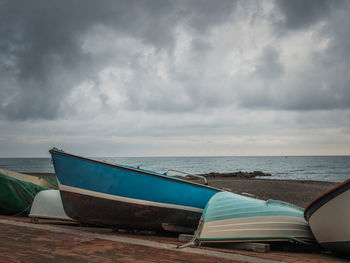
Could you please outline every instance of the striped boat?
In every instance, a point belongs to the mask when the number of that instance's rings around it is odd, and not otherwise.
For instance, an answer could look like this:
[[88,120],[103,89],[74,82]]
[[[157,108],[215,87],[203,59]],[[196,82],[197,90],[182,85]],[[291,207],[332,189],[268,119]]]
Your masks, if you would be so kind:
[[201,222],[196,233],[196,240],[202,243],[219,242],[240,242],[263,241],[293,241],[301,243],[313,242],[313,237],[308,224],[303,217],[303,209],[294,205],[280,201],[272,200],[265,201],[228,192],[219,192],[212,197],[208,203],[202,216]]
[[311,202],[305,210],[305,217],[309,223],[312,231],[316,239],[320,244],[322,246],[327,249],[338,253],[350,255],[350,225],[349,227],[350,219],[350,178],[342,183],[334,187]]
[[54,148],[50,150],[57,179],[64,209],[68,216],[80,222],[122,228],[145,229],[162,229],[180,232],[194,232],[204,209],[210,198],[220,190],[215,188],[183,180],[163,174],[128,166],[111,164],[70,154]]

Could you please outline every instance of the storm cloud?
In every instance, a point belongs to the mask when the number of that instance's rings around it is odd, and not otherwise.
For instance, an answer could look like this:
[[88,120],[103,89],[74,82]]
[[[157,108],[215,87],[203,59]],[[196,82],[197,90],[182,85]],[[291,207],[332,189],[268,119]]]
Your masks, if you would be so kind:
[[293,1],[283,0],[281,1],[275,1],[276,9],[280,10],[282,14],[282,18],[277,21],[277,25],[282,28],[286,30],[303,30],[318,23],[328,20],[334,9],[340,8],[345,5],[346,5],[346,1],[338,0],[315,0],[305,1],[299,0]]
[[[62,102],[75,86],[85,81],[92,81],[96,78],[96,74],[111,63],[120,67],[137,67],[139,62],[137,56],[142,56],[143,50],[138,50],[126,58],[123,50],[118,50],[118,46],[104,54],[91,54],[90,50],[85,50],[84,45],[94,37],[99,38],[101,42],[109,41],[108,35],[114,37],[113,41],[128,38],[151,48],[156,52],[172,52],[176,35],[175,29],[179,26],[185,26],[196,32],[206,33],[210,28],[224,22],[231,13],[235,5],[233,1],[222,1],[218,3],[194,1],[190,2],[184,1],[116,1],[104,0],[100,2],[92,1],[39,1],[34,2],[18,1],[2,1],[0,12],[0,30],[1,34],[0,51],[2,77],[1,102],[2,114],[11,119],[18,119],[39,118],[48,119],[57,118],[62,108]],[[114,62],[107,57],[113,56]],[[137,70],[143,70],[141,65]],[[123,49],[134,48],[128,46]]]
[[[339,144],[348,145],[350,124],[350,34],[349,1],[325,1],[284,1],[226,0],[218,1],[152,0],[148,1],[124,0],[80,0],[66,1],[38,0],[34,1],[0,0],[0,144],[12,149],[15,155],[30,141],[44,148],[53,143],[82,146],[88,141],[103,151],[103,144],[114,154],[119,144],[121,154],[127,147],[126,140],[138,155],[137,145],[147,148],[150,154],[179,154],[191,142],[199,142],[190,154],[205,154],[206,149],[216,149],[215,154],[236,154],[231,149],[249,145],[252,154],[254,142],[263,151],[265,143],[272,150],[276,144],[283,148],[286,142],[303,147],[309,135],[320,129],[318,149],[322,148],[322,142],[333,135],[339,138],[330,151],[336,152]],[[174,152],[165,151],[161,145],[174,147]],[[155,144],[154,152],[149,142]],[[299,150],[290,148],[292,154]]]

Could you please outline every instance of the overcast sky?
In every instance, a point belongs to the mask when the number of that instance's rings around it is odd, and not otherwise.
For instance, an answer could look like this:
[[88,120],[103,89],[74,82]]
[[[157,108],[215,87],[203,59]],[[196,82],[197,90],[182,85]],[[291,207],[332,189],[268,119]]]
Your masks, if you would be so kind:
[[176,156],[251,155],[350,155],[350,2],[338,0],[280,0],[276,1],[148,0],[133,1],[99,0],[36,0],[32,1],[0,0],[0,157],[22,157],[49,156],[48,151],[53,145],[72,153],[90,156]]

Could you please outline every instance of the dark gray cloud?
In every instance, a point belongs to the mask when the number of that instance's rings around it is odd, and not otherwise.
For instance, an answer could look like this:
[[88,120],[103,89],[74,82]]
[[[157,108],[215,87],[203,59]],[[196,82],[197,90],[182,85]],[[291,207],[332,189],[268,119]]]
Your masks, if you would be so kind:
[[[237,1],[208,1],[196,0],[188,1],[181,1],[177,2],[180,4],[178,7],[180,11],[179,14],[182,14],[184,19],[187,20],[188,25],[192,28],[199,31],[201,33],[205,33],[209,26],[218,25],[232,21],[232,11],[236,8]],[[176,3],[176,1],[173,2]]]
[[281,30],[298,30],[307,28],[312,25],[321,21],[327,20],[331,12],[335,8],[341,6],[344,2],[341,0],[311,0],[307,1],[299,0],[290,1],[286,0],[278,0],[274,2],[277,9],[279,9],[282,14],[283,18],[276,21],[277,25],[283,29]]
[[[63,7],[62,2],[39,1],[32,3],[17,1],[1,2],[0,15],[1,19],[0,28],[2,37],[0,41],[0,56],[8,58],[1,61],[2,78],[10,78],[12,82],[2,83],[1,105],[2,111],[9,119],[44,118],[53,118],[57,115],[60,101],[76,81],[71,75],[69,71],[78,69],[80,63],[84,63],[84,57],[79,48],[79,35],[75,35],[73,31],[79,31],[85,28],[83,24],[77,24],[70,12],[76,13],[72,10]],[[75,73],[79,75],[79,70]]]
[[[349,5],[347,1],[274,1],[273,15],[279,14],[283,19],[274,22],[274,29],[283,34],[271,35],[276,41],[261,44],[254,38],[261,33],[253,30],[246,36],[234,32],[216,39],[215,30],[224,30],[219,26],[237,26],[237,31],[248,26],[254,29],[264,18],[263,4],[254,2],[224,1],[170,1],[156,0],[144,1],[126,0],[50,1],[38,0],[34,2],[18,1],[1,1],[0,16],[0,111],[0,117],[12,120],[49,119],[68,116],[70,112],[81,112],[80,107],[90,107],[89,103],[79,104],[79,94],[83,99],[95,95],[103,110],[114,111],[111,92],[105,91],[99,75],[104,68],[113,67],[127,72],[115,79],[115,89],[123,95],[120,105],[131,111],[172,112],[209,111],[214,108],[236,105],[246,108],[256,108],[294,110],[345,109],[350,108],[350,79],[347,73],[350,61],[350,21],[348,17]],[[314,41],[328,39],[327,47],[320,51],[310,50],[310,59],[305,65],[300,61],[300,71],[292,71],[284,65],[287,61],[282,59],[286,52],[278,45],[284,45],[291,36],[309,30],[316,37]],[[226,57],[233,51],[239,55],[245,53],[244,43],[231,48],[222,46],[222,42],[239,42],[242,38],[249,46],[254,40],[258,55],[250,59],[253,69],[250,74],[233,78],[230,74]],[[80,91],[73,102],[67,102],[67,98],[76,91],[76,87],[84,83],[92,83],[94,91]],[[184,31],[187,35],[183,40],[186,52],[180,64],[176,61],[183,50],[176,45]],[[166,57],[165,65],[154,66],[158,61],[150,59],[150,52],[156,58]],[[167,76],[163,78],[157,75],[161,70]],[[250,17],[248,24],[243,23],[245,17]],[[95,51],[104,46],[103,52]],[[245,66],[239,63],[235,67]]]
[[348,15],[350,10],[350,2],[346,1],[328,1],[328,5],[332,5],[326,21],[319,33],[321,36],[328,39],[327,47],[321,51],[314,51],[312,55],[312,68],[302,76],[305,89],[301,89],[301,82],[299,88],[299,92],[303,92],[306,95],[298,102],[304,105],[304,109],[350,109],[350,77],[347,72],[350,65],[350,20]]
[[[271,46],[261,51],[253,77],[257,78],[257,82],[244,84],[245,92],[240,92],[240,102],[243,107],[302,111],[319,110],[350,109],[350,78],[347,73],[350,61],[350,20],[348,16],[350,9],[350,2],[341,0],[289,1],[274,1],[274,7],[271,18],[274,23],[274,30],[278,33],[275,46]],[[279,41],[287,41],[297,35],[305,34],[307,38],[313,39],[315,49],[309,49],[309,53],[305,53],[305,57],[310,57],[306,61],[304,57],[295,56],[296,63],[300,60],[299,69],[284,68],[283,63],[290,63],[287,61],[281,62],[278,49]],[[326,43],[320,51],[317,47],[321,41]],[[293,42],[300,50],[304,48],[301,43]],[[284,55],[293,52],[294,46],[289,50],[284,50]],[[283,19],[276,19],[277,13],[281,15]]]
[[350,66],[350,1],[321,1],[191,0],[83,0],[38,0],[32,1],[0,0],[0,156],[47,155],[47,150],[54,145],[73,152],[85,152],[89,155],[194,155],[339,154],[349,154]]
[[263,49],[262,54],[256,66],[255,74],[260,78],[258,79],[265,79],[267,80],[272,79],[276,80],[284,72],[284,68],[279,59],[279,53],[274,47],[270,46]]
[[102,61],[83,50],[84,38],[90,31],[99,26],[110,30],[119,37],[131,37],[153,46],[157,50],[168,50],[173,48],[175,34],[174,30],[180,25],[186,26],[192,30],[203,33],[215,25],[225,22],[236,5],[231,1],[221,1],[217,4],[210,1],[169,1],[157,0],[145,1],[113,0],[92,1],[49,1],[39,0],[34,2],[5,0],[0,2],[0,69],[1,73],[0,106],[2,115],[10,119],[26,119],[37,118],[50,119],[55,118],[64,111],[61,103],[71,91],[74,86],[87,79],[94,79],[96,71],[102,66],[97,63]]

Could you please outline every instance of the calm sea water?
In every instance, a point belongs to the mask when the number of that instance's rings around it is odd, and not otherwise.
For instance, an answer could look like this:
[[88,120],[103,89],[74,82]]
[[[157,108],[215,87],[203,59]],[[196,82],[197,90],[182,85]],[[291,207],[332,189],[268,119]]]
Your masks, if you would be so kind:
[[[341,182],[350,178],[350,156],[295,156],[291,157],[130,157],[120,158],[122,157],[94,158],[111,163],[138,166],[142,168],[162,173],[169,169],[175,169],[197,174],[211,172],[253,171],[258,170],[272,174],[272,179],[310,180],[322,181]],[[21,172],[54,172],[50,158],[0,158],[0,168]]]

